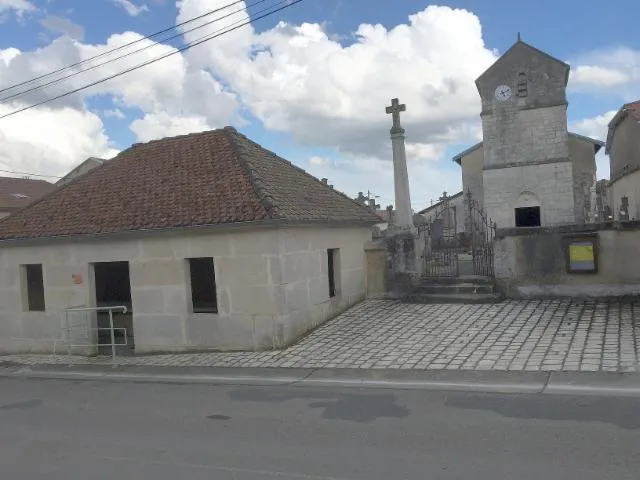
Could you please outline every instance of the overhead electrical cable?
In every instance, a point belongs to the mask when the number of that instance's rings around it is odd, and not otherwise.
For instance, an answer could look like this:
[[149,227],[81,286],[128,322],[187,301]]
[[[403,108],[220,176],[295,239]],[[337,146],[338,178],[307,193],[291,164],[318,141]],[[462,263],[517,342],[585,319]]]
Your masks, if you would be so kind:
[[237,0],[225,6],[220,7],[172,26],[151,34],[144,37],[120,46],[109,50],[72,64],[16,84],[0,89],[0,93],[34,82],[76,67],[91,61],[121,50],[132,45],[151,39],[180,27],[206,17],[235,5],[243,2],[245,0]]
[[[9,101],[23,96],[27,94],[61,82],[65,80],[114,62],[151,48],[161,45],[168,41],[182,36],[219,21],[227,18],[238,13],[244,12],[245,8],[243,7],[225,15],[209,21],[201,25],[192,28],[180,33],[171,36],[161,41],[161,43],[154,43],[105,61],[71,73],[63,77],[54,79],[46,83],[35,86],[25,90],[20,91],[11,95],[0,98],[0,104],[5,103]],[[248,8],[265,2],[268,0],[259,0],[246,7]]]
[[263,14],[239,23],[231,24],[227,29],[205,36],[164,55],[142,63],[85,85],[53,97],[16,110],[0,116],[0,120],[28,110],[71,95],[131,72],[192,48],[248,25],[302,2],[304,0],[283,0],[275,5],[285,4],[280,7],[269,11]]

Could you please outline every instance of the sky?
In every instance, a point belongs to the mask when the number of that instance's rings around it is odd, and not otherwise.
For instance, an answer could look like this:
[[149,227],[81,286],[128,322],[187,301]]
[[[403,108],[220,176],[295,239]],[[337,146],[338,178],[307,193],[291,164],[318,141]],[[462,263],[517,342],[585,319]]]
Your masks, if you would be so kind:
[[[401,119],[406,135],[412,206],[418,211],[445,192],[454,193],[461,189],[461,169],[450,158],[481,140],[480,103],[474,80],[515,42],[519,31],[524,41],[570,64],[568,130],[604,141],[608,122],[623,104],[640,98],[640,36],[634,34],[640,11],[638,0],[616,0],[616,9],[603,2],[540,0],[536,2],[469,0],[430,2],[411,0],[303,0],[269,16],[185,50],[178,50],[207,36],[223,32],[293,0],[69,0],[0,0],[0,117],[40,102],[46,103],[0,119],[0,170],[24,173],[53,181],[89,157],[111,158],[134,143],[232,125],[252,139],[351,196],[371,192],[383,208],[393,203],[393,175],[389,134],[392,119],[384,113],[391,98],[397,97],[408,106]],[[52,99],[165,55],[164,59],[58,99]],[[80,62],[79,66],[9,90],[4,89]],[[598,178],[608,178],[608,157],[598,154]],[[169,33],[149,39],[143,38],[167,28]]]

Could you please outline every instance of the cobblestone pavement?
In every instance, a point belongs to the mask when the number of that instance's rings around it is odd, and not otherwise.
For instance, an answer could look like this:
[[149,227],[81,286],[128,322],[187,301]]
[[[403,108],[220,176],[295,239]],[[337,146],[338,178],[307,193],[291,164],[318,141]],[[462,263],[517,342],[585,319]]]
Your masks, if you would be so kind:
[[[303,368],[372,368],[473,370],[580,371],[640,371],[640,302],[556,300],[512,301],[486,305],[408,304],[382,300],[370,300],[362,303],[317,329],[298,343],[283,351],[224,353],[177,354],[118,358],[117,363],[127,365],[174,366],[298,367]],[[46,363],[111,364],[111,358],[92,358],[43,355],[0,355],[0,363],[41,364]]]

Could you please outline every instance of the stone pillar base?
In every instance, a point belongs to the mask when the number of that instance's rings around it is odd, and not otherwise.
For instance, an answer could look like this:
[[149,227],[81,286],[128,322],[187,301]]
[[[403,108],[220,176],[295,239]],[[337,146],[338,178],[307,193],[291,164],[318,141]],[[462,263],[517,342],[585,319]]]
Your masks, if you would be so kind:
[[393,274],[398,273],[417,273],[417,240],[414,228],[402,229],[392,228],[388,233],[386,238],[387,248],[387,258],[389,267],[389,271]]

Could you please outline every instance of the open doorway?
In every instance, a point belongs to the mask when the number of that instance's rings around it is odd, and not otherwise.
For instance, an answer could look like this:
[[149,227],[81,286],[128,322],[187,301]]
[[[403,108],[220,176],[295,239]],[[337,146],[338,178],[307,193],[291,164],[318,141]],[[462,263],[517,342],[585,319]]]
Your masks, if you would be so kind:
[[519,196],[514,206],[515,222],[515,227],[536,227],[541,226],[541,203],[535,194],[530,191],[524,191]]
[[541,225],[540,212],[540,206],[533,206],[531,207],[525,207],[515,208],[515,227],[536,227]]
[[[103,262],[93,264],[95,283],[95,298],[97,307],[110,307],[123,306],[127,307],[127,313],[113,310],[113,321],[115,329],[115,344],[124,344],[117,347],[117,355],[133,354],[134,348],[133,314],[132,310],[131,291],[128,262]],[[99,311],[97,315],[98,329],[109,329],[109,311]],[[99,344],[110,344],[110,332],[106,330],[99,330]],[[108,346],[103,346],[99,349],[101,354],[109,354],[112,349]],[[122,329],[126,329],[126,346],[124,345],[125,335]]]

